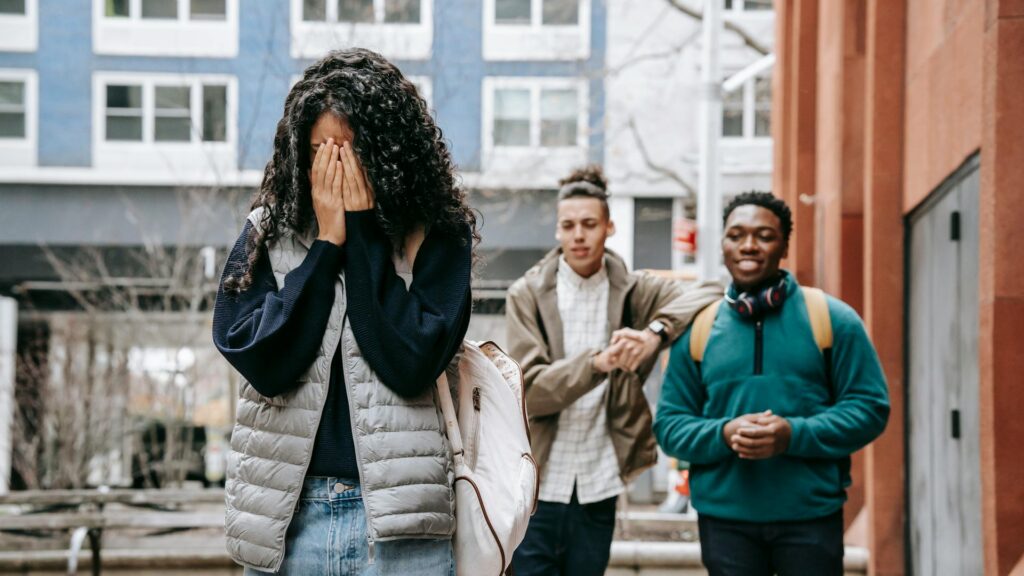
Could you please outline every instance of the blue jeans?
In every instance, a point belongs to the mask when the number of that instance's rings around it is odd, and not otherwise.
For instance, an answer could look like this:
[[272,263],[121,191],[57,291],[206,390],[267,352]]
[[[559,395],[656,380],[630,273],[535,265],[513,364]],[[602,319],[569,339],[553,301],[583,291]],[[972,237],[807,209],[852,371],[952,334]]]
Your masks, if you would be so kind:
[[[405,539],[375,543],[375,562],[369,565],[366,516],[358,482],[339,478],[310,476],[305,480],[299,502],[286,536],[285,558],[278,574],[285,576],[375,576],[398,575],[433,576],[455,576],[455,570],[452,543],[450,539]],[[268,573],[246,568],[244,576],[264,575]]]
[[698,519],[702,560],[710,576],[801,576],[805,575],[826,576],[843,576],[843,517],[840,511],[824,518],[802,521],[758,523],[727,520],[700,515]]
[[514,576],[603,576],[607,569],[615,526],[617,497],[588,504],[580,504],[574,491],[569,504],[539,501],[535,515],[531,518],[523,541],[514,553],[512,566]]

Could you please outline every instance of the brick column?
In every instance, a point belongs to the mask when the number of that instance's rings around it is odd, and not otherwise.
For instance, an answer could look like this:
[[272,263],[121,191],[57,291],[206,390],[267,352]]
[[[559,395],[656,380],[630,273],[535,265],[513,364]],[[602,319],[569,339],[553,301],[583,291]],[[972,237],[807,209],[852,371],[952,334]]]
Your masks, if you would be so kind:
[[816,89],[818,34],[818,0],[788,0],[785,13],[782,18],[789,21],[788,70],[785,74],[787,99],[784,122],[788,122],[784,153],[788,156],[785,169],[789,172],[783,177],[786,187],[784,196],[794,214],[794,234],[790,243],[788,268],[795,273],[799,282],[806,285],[816,284],[814,254],[816,210],[814,204],[806,204],[800,201],[800,195],[813,196],[816,192],[816,179],[817,93]]
[[905,569],[904,524],[905,497],[903,324],[904,310],[904,227],[902,206],[903,114],[906,41],[905,36],[906,0],[868,0],[866,17],[864,194],[864,308],[866,324],[882,363],[888,382],[892,408],[888,427],[883,435],[868,448],[866,459],[866,502],[869,514],[870,575],[903,574]]
[[1024,461],[1019,450],[1024,435],[1024,353],[1020,349],[1024,319],[1024,258],[1019,251],[1024,244],[1024,142],[1021,138],[1024,115],[1024,1],[987,0],[984,41],[983,133],[982,138],[980,208],[979,346],[981,431],[982,499],[986,575],[1008,575],[1024,554]]

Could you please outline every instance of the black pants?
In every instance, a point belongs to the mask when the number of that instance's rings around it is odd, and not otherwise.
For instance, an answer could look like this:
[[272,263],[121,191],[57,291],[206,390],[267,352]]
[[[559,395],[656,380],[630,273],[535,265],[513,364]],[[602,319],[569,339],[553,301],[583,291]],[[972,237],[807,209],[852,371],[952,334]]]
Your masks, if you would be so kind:
[[603,576],[607,568],[614,531],[617,496],[590,504],[579,504],[575,491],[569,504],[540,501],[535,514],[531,519],[524,540],[514,553],[512,567],[514,576]]
[[806,575],[825,576],[843,576],[843,517],[840,511],[827,517],[805,521],[766,523],[756,523],[726,520],[700,515],[698,522],[699,526],[702,560],[710,576],[802,576]]

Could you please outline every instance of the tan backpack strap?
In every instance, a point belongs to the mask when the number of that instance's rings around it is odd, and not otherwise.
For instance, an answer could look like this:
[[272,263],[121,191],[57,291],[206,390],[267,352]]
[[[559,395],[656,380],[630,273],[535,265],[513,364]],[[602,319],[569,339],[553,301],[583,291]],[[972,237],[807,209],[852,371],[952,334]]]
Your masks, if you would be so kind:
[[693,360],[698,363],[702,362],[712,327],[722,300],[719,299],[702,309],[693,320],[690,336],[690,353]]
[[824,351],[833,347],[833,333],[826,295],[823,291],[817,288],[801,287],[814,337],[820,351]]

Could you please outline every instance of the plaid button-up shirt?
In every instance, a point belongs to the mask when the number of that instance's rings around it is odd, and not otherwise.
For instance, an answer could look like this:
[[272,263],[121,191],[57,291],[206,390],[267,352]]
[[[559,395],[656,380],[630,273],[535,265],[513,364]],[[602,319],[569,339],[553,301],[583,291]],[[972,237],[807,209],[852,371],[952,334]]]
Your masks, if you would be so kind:
[[[557,434],[541,480],[540,497],[543,501],[569,503],[575,486],[578,502],[585,504],[600,501],[624,492],[617,459],[608,429],[606,403],[608,379],[578,399],[559,414]],[[556,290],[566,356],[571,356],[588,349],[603,349],[608,343],[608,308],[609,282],[605,267],[589,278],[584,278],[575,273],[562,257],[559,263]]]

